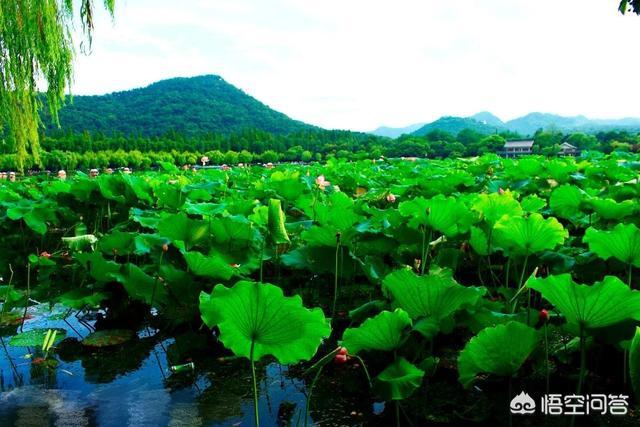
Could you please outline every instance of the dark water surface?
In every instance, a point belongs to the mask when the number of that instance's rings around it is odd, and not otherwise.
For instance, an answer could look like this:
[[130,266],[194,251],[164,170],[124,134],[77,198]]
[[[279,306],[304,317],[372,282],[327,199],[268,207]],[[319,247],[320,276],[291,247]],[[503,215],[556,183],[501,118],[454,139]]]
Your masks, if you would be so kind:
[[[67,330],[67,337],[56,345],[54,357],[59,362],[55,369],[33,363],[29,353],[37,353],[35,348],[9,346],[10,335],[15,334],[16,327],[3,330],[0,358],[0,426],[233,426],[253,424],[253,406],[250,370],[248,360],[218,357],[213,353],[208,357],[194,358],[195,371],[172,373],[170,367],[171,354],[184,358],[179,348],[190,348],[202,335],[193,334],[181,337],[160,337],[155,330],[143,328],[135,339],[119,346],[102,349],[84,347],[77,341],[88,335],[96,320],[78,319],[72,315],[64,321],[60,319],[60,312],[41,305],[28,309],[33,318],[25,321],[24,331],[36,328],[62,328]],[[303,380],[292,373],[287,367],[274,363],[257,364],[260,390],[259,405],[262,426],[291,425],[304,425],[304,410],[309,379]],[[373,410],[372,402],[355,402],[331,391],[331,384],[318,384],[314,392],[314,403],[321,407],[307,420],[310,425],[361,425]]]

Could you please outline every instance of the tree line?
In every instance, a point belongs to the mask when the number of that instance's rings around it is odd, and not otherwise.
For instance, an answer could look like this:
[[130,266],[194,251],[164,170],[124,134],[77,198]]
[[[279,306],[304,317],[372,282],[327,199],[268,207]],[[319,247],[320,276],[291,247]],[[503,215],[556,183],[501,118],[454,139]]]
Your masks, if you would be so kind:
[[[258,130],[249,130],[225,136],[213,133],[195,137],[173,132],[154,137],[114,135],[84,132],[80,133],[55,131],[43,137],[39,164],[32,161],[25,165],[30,169],[81,169],[115,167],[149,168],[161,162],[168,162],[179,166],[199,164],[201,156],[207,156],[210,164],[216,165],[260,162],[265,163],[283,161],[321,161],[334,157],[354,160],[381,157],[426,157],[431,158],[466,157],[501,151],[506,140],[522,138],[514,133],[485,135],[466,128],[456,135],[436,129],[424,136],[404,135],[394,140],[356,132],[311,130],[284,135],[276,135]],[[560,143],[567,142],[582,150],[593,150],[608,153],[614,151],[640,151],[640,135],[624,131],[610,131],[593,134],[577,133],[564,133],[554,130],[540,130],[534,134],[534,153],[549,156],[557,155],[560,151]],[[0,170],[16,170],[18,166],[18,156],[0,146]]]

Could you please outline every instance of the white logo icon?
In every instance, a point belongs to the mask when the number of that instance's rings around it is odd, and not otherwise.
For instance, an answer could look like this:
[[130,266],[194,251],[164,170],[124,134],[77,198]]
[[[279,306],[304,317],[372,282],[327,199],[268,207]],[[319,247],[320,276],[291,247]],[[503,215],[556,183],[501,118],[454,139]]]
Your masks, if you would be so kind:
[[523,391],[512,399],[510,403],[510,407],[511,413],[516,414],[534,414],[536,407],[536,403],[528,394]]

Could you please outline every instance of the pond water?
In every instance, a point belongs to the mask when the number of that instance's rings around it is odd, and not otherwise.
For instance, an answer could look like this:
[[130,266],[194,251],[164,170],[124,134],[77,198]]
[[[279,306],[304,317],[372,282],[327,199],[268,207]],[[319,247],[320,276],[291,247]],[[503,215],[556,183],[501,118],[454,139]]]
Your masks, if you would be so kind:
[[[76,318],[73,314],[62,321],[59,311],[50,312],[42,306],[29,307],[31,318],[24,322],[24,331],[36,328],[64,328],[68,336],[56,345],[54,356],[59,365],[52,368],[34,362],[37,349],[9,345],[10,338],[19,326],[2,330],[2,345],[0,359],[0,426],[236,426],[253,424],[253,406],[250,368],[247,360],[224,357],[202,344],[208,337],[201,332],[189,332],[171,337],[163,337],[157,330],[142,328],[133,340],[121,345],[101,349],[85,347],[78,341],[90,333],[96,322],[95,317]],[[304,414],[309,378],[302,378],[300,373],[275,363],[265,362],[257,365],[260,392],[259,407],[262,426],[305,425]],[[380,412],[383,405],[360,399],[355,394],[350,398],[332,392],[332,381],[318,382],[313,394],[315,410],[307,420],[309,425],[362,425],[367,417],[375,417],[372,411]],[[172,374],[170,360],[188,360],[187,354],[193,354],[194,369]]]

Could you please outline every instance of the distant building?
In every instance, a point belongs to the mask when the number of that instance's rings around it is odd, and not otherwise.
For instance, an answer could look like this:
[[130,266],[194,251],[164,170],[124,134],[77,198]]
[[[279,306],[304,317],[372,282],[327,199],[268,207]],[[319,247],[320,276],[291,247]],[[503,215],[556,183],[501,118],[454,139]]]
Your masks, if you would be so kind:
[[515,157],[523,155],[532,154],[532,149],[534,142],[533,140],[515,140],[511,141],[506,141],[505,143],[503,152],[501,154],[507,157]]
[[566,142],[563,142],[560,146],[561,151],[560,152],[561,155],[572,156],[576,156],[580,153],[577,147],[573,146],[573,145]]

